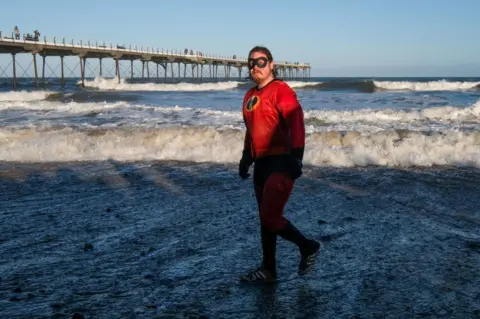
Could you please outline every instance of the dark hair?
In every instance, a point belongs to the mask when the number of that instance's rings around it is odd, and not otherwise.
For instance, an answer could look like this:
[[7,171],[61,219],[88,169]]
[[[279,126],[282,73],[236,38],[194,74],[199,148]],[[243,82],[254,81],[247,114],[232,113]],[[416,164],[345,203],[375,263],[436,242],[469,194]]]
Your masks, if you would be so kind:
[[[248,58],[250,58],[251,54],[255,52],[257,52],[265,54],[267,58],[270,62],[273,61],[273,57],[271,51],[267,48],[263,46],[254,46],[250,51],[248,55]],[[274,79],[275,78],[277,78],[277,71],[275,68],[272,71]]]
[[251,49],[248,55],[249,58],[253,52],[259,52],[265,54],[267,58],[269,61],[273,61],[273,57],[269,49],[263,46],[255,46],[255,47]]

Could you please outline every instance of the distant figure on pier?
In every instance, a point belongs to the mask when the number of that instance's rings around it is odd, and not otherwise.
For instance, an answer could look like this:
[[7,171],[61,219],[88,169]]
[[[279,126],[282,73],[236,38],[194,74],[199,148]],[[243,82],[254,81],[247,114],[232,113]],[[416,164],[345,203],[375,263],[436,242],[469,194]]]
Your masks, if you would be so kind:
[[188,48],[185,48],[184,53],[186,56],[188,53]]
[[233,57],[234,61],[236,59],[236,55],[234,53]]
[[193,49],[190,49],[190,55],[191,55],[195,54],[193,53]]
[[15,35],[15,39],[18,40],[20,39],[20,32],[17,26],[15,26],[14,31]]
[[40,32],[37,30],[35,30],[34,33],[34,41],[38,41],[39,40]]

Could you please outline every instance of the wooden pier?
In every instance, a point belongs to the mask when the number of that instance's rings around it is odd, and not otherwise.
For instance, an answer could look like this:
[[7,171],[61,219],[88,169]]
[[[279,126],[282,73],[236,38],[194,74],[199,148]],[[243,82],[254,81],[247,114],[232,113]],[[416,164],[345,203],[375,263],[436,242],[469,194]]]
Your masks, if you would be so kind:
[[[85,86],[85,71],[87,59],[99,59],[99,76],[103,76],[102,59],[113,59],[115,66],[115,76],[120,84],[121,77],[120,66],[120,61],[130,61],[130,78],[134,79],[134,61],[141,61],[142,67],[142,79],[151,79],[150,63],[157,67],[156,73],[157,79],[162,72],[166,82],[167,77],[180,80],[187,77],[187,69],[191,79],[202,81],[234,80],[232,68],[236,69],[237,78],[242,80],[242,72],[245,67],[244,77],[248,76],[247,58],[243,57],[205,54],[191,50],[167,50],[155,48],[139,48],[131,46],[93,43],[89,41],[85,43],[72,40],[68,43],[64,38],[59,41],[55,37],[49,42],[46,37],[16,39],[14,35],[6,36],[0,30],[0,53],[12,55],[12,85],[15,90],[17,86],[17,68],[16,54],[32,54],[33,59],[34,77],[37,89],[39,84],[39,74],[37,66],[37,55],[42,58],[41,81],[45,84],[45,67],[47,58],[55,57],[60,59],[61,85],[65,86],[64,57],[76,56],[79,60],[81,84]],[[302,80],[310,77],[311,66],[307,63],[275,61],[276,71],[281,78]],[[158,67],[162,68],[160,73]]]

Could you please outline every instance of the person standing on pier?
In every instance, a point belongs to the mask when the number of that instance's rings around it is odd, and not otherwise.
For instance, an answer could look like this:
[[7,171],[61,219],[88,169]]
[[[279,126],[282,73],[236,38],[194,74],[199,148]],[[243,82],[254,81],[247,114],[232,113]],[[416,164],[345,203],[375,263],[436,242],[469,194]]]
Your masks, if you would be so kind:
[[15,25],[14,32],[16,41],[17,40],[21,39],[20,38],[20,32],[17,25],[16,27]]
[[298,274],[303,275],[311,270],[321,247],[321,243],[307,238],[288,220],[284,216],[284,208],[289,198],[295,182],[302,174],[302,167],[305,139],[305,130],[303,110],[297,99],[296,94],[284,81],[276,79],[273,58],[270,50],[264,47],[256,46],[249,52],[248,65],[251,79],[257,84],[245,94],[243,104],[243,116],[246,127],[244,146],[239,166],[239,174],[241,178],[246,179],[250,176],[248,172],[250,166],[254,164],[253,178],[254,188],[260,216],[260,224],[263,259],[261,266],[240,277],[240,281],[251,282],[275,282],[277,277],[276,268],[276,241],[278,236],[297,245],[300,251],[300,262],[298,268]]

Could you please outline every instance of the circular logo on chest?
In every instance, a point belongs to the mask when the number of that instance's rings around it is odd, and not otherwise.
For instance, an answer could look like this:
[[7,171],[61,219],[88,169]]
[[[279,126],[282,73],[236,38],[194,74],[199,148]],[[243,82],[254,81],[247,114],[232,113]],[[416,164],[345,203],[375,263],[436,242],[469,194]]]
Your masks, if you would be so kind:
[[252,111],[259,105],[260,99],[258,96],[251,96],[247,101],[245,105],[245,107],[248,111]]

